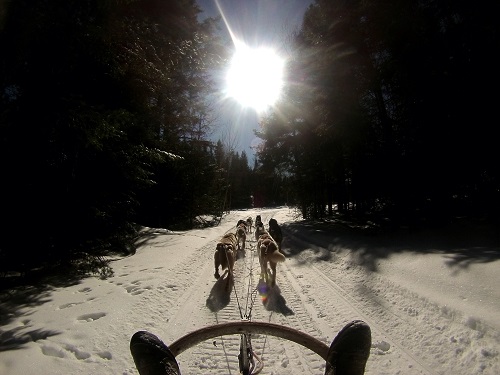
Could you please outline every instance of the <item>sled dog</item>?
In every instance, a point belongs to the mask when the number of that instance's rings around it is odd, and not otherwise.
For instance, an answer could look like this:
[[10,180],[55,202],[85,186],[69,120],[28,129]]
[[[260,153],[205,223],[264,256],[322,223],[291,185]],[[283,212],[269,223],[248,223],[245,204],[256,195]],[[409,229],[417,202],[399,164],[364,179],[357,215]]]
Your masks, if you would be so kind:
[[246,228],[246,221],[242,219],[238,220],[238,221],[236,225],[236,229],[237,228],[241,225],[243,224]]
[[267,231],[266,231],[263,223],[261,222],[256,222],[255,229],[255,240],[258,241],[260,236],[265,233],[267,233]]
[[233,270],[236,257],[237,245],[237,239],[235,233],[228,233],[222,237],[216,247],[214,255],[214,261],[215,271],[214,276],[217,280],[221,277],[219,273],[219,266],[222,271],[226,269],[228,270],[227,285],[229,288],[229,283],[233,276]]
[[283,239],[283,237],[281,229],[276,219],[272,218],[269,221],[269,228],[268,232],[276,242],[278,245],[279,250],[281,251],[281,246]]
[[248,217],[246,221],[247,232],[250,233],[252,233],[253,221],[251,217]]
[[[266,233],[259,238],[258,242],[257,247],[259,254],[259,261],[261,268],[261,278],[265,280],[269,284],[273,287],[276,283],[276,271],[277,263],[285,261],[285,256],[279,251],[277,243]],[[270,269],[268,272],[268,265]]]
[[246,235],[246,226],[244,223],[240,223],[242,224],[239,224],[236,231],[237,245],[238,250],[242,250],[244,254],[245,249]]
[[255,223],[256,227],[259,223],[262,223],[261,215],[257,215],[256,218]]

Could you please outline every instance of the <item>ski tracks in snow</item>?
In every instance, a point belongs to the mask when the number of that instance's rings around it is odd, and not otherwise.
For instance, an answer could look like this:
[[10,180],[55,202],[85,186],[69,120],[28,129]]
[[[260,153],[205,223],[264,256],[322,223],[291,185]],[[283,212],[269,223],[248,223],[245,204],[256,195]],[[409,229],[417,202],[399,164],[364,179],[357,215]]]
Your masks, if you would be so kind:
[[[465,362],[460,361],[461,355],[466,354],[472,340],[477,342],[476,351],[497,345],[495,339],[483,333],[479,326],[476,330],[456,328],[464,323],[453,318],[453,313],[424,299],[357,265],[347,252],[331,248],[326,249],[307,238],[307,243],[284,230],[286,242],[283,247],[288,259],[277,266],[277,285],[268,289],[259,277],[260,269],[253,232],[247,236],[246,256],[235,261],[234,284],[227,290],[225,280],[214,278],[213,255],[217,239],[198,249],[170,271],[176,286],[174,294],[170,293],[164,324],[160,333],[167,345],[188,333],[205,326],[245,319],[275,323],[293,328],[317,338],[329,345],[339,330],[350,321],[361,318],[372,328],[372,347],[365,374],[431,374],[435,375],[476,373],[478,369],[464,367]],[[297,344],[266,335],[252,335],[253,351],[264,364],[261,374],[324,374],[324,362],[318,355]],[[239,374],[238,360],[240,337],[235,334],[206,341],[180,354],[178,358],[182,372],[186,374]],[[456,358],[456,365],[449,369],[450,358],[440,358],[441,351],[433,350],[440,345],[450,345],[449,356]],[[266,225],[274,211],[262,211],[262,220]],[[398,295],[398,304],[391,302],[391,295]],[[224,227],[221,232],[233,230],[236,227]],[[395,367],[401,364],[406,363],[406,368]],[[301,251],[288,251],[294,247]]]
[[[372,345],[370,357],[367,365],[366,374],[437,374],[435,375],[480,373],[487,369],[484,373],[495,373],[494,364],[489,362],[498,344],[498,337],[496,333],[484,328],[480,323],[460,316],[446,307],[432,302],[358,265],[355,257],[351,257],[349,251],[340,251],[334,247],[324,248],[307,238],[307,243],[286,232],[287,244],[298,247],[303,250],[293,256],[295,263],[287,263],[287,272],[290,276],[288,281],[290,285],[299,284],[311,312],[311,316],[326,334],[335,333],[328,338],[330,342],[338,331],[348,322],[354,319],[361,319],[367,322],[372,330]],[[477,368],[471,368],[471,359],[476,364]],[[406,368],[400,368],[400,363],[406,363]],[[442,351],[442,345],[448,349]]]

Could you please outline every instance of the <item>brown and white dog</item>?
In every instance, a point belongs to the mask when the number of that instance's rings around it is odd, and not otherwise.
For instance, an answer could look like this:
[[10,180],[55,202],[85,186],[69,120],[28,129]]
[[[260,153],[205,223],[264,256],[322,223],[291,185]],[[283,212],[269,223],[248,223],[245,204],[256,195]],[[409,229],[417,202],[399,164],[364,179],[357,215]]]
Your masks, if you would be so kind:
[[250,217],[248,217],[246,221],[247,232],[250,233],[252,233],[253,221],[254,220]]
[[[259,261],[261,268],[261,276],[266,282],[272,286],[276,285],[276,271],[277,263],[282,262],[286,260],[285,256],[279,251],[278,245],[267,232],[260,236],[258,242],[257,247],[259,254]],[[272,273],[270,277],[268,270],[268,264]]]
[[236,258],[237,244],[237,239],[235,233],[228,233],[222,237],[216,247],[214,255],[214,261],[215,271],[214,276],[217,280],[221,277],[219,273],[219,268],[220,266],[222,271],[226,269],[228,270],[227,285],[229,288],[229,283],[233,276],[233,270]]
[[242,224],[239,224],[236,230],[237,246],[238,250],[245,251],[246,233],[247,231],[246,226],[244,223],[240,223]]
[[260,236],[263,234],[267,233],[267,231],[266,231],[263,223],[261,222],[256,222],[255,227],[255,240],[258,241]]
[[269,221],[269,228],[268,232],[276,242],[278,245],[279,250],[281,251],[281,246],[283,239],[283,237],[281,229],[276,219],[272,218]]

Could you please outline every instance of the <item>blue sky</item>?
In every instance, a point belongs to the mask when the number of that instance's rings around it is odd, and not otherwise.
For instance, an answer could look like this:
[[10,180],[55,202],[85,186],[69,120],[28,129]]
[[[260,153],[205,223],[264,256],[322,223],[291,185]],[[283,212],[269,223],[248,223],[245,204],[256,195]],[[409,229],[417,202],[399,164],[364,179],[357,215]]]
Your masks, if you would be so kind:
[[[280,48],[286,35],[301,26],[303,16],[306,9],[314,1],[310,0],[218,0],[218,7],[215,0],[196,0],[203,12],[201,18],[218,16],[220,8],[229,27],[238,39],[253,47],[263,46]],[[248,157],[251,165],[253,165],[254,154],[251,145],[259,142],[252,131],[258,128],[259,115],[252,109],[245,109],[230,99],[220,103],[220,117],[218,121],[212,138],[216,141],[224,136],[230,135],[236,151],[240,152],[244,150]]]

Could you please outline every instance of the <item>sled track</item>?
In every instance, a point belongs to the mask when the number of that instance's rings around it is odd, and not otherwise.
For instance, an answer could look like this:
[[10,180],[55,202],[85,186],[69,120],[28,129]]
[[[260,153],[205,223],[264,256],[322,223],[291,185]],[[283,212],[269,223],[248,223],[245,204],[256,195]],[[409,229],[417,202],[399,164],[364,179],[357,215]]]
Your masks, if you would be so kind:
[[[414,356],[396,339],[399,335],[395,334],[393,327],[402,327],[404,330],[409,328],[407,322],[399,317],[395,316],[392,312],[381,304],[373,307],[374,301],[367,301],[360,298],[353,297],[345,290],[341,288],[338,284],[325,274],[328,270],[321,271],[319,267],[309,265],[316,273],[315,279],[311,278],[307,284],[306,293],[312,283],[315,285],[314,290],[314,295],[309,299],[315,308],[328,325],[332,327],[332,332],[336,332],[346,323],[354,318],[366,321],[371,326],[373,337],[384,337],[385,341],[390,342],[393,349],[400,352],[399,356],[405,356],[411,370],[405,374],[435,374],[423,360]],[[330,299],[332,306],[321,306],[317,301]],[[367,303],[373,305],[366,309]],[[317,300],[313,296],[318,296]]]
[[[235,287],[226,291],[226,279],[225,270],[221,275],[224,279],[216,280],[213,275],[214,271],[213,256],[218,240],[214,240],[193,253],[194,254],[177,266],[173,277],[179,285],[179,290],[184,291],[171,305],[172,310],[165,326],[167,330],[163,336],[167,344],[172,342],[189,332],[203,327],[194,324],[200,320],[198,316],[204,316],[205,326],[240,320],[240,314],[237,302],[242,303],[241,296],[242,282],[245,278],[245,266],[247,259],[251,255],[251,251],[247,248],[247,256],[236,261],[234,271]],[[194,347],[187,350],[179,356],[178,360],[182,371],[187,374],[201,373],[206,374],[239,374],[238,356],[240,340],[238,335],[221,337],[215,340],[206,341]],[[188,275],[183,269],[190,270]],[[238,295],[237,301],[234,289]],[[191,321],[190,317],[195,317]]]
[[[337,332],[348,322],[354,319],[362,319],[371,326],[374,343],[371,355],[384,355],[389,353],[376,348],[381,338],[391,346],[390,352],[404,358],[408,364],[405,374],[440,374],[430,368],[435,365],[429,355],[420,349],[424,348],[409,346],[407,341],[404,345],[396,338],[409,336],[401,333],[410,331],[415,337],[425,337],[426,333],[421,331],[420,326],[413,324],[410,319],[394,310],[394,306],[387,301],[377,297],[366,283],[365,278],[360,276],[358,279],[346,278],[338,266],[332,266],[332,262],[325,262],[307,252],[297,255],[297,261],[304,266],[289,271],[291,275],[291,279],[300,282],[302,290],[312,307],[330,328],[330,332]],[[301,241],[286,233],[287,238],[292,241]],[[423,358],[415,357],[414,352],[421,352]],[[429,324],[429,332],[433,333],[437,330]],[[329,301],[329,305],[323,305],[320,301]]]
[[[300,330],[329,344],[340,328],[354,318],[362,319],[368,322],[374,330],[385,333],[387,340],[413,363],[411,374],[433,374],[419,360],[414,358],[391,338],[386,335],[391,331],[376,324],[382,317],[362,311],[379,311],[382,316],[389,311],[381,306],[377,309],[365,309],[363,304],[358,298],[354,298],[330,277],[336,272],[320,262],[312,263],[303,255],[298,255],[299,267],[291,266],[292,258],[278,265],[277,285],[267,294],[265,302],[263,295],[249,296],[258,287],[260,268],[256,251],[256,241],[250,233],[246,243],[246,257],[237,259],[234,270],[235,282],[234,288],[228,294],[220,293],[223,285],[213,277],[213,254],[217,240],[213,241],[197,250],[183,261],[165,272],[165,282],[150,298],[161,298],[162,287],[175,291],[177,298],[165,301],[165,310],[154,312],[164,317],[164,332],[159,331],[168,343],[199,327],[190,322],[189,316],[203,314],[207,325],[240,320],[254,297],[252,308],[252,320],[279,324]],[[239,374],[238,357],[240,337],[235,335],[221,337],[215,340],[204,342],[180,355],[179,362],[185,373],[195,373],[201,371],[205,374]],[[255,334],[252,338],[253,349],[264,362],[263,374],[269,373],[270,368],[285,371],[289,365],[304,374],[321,374],[324,370],[324,363],[315,353],[297,345],[283,345],[282,339]],[[208,296],[215,293],[219,293],[216,298],[228,300],[220,301],[220,309],[211,310],[207,305]],[[261,216],[264,223],[272,217],[272,212]],[[321,300],[331,301],[328,306],[321,306]],[[251,278],[253,285],[248,285]]]
[[[273,313],[273,318],[275,319],[275,323],[294,328],[320,340],[325,342],[328,346],[330,344],[322,334],[321,330],[317,326],[304,300],[301,291],[297,289],[293,280],[290,276],[286,262],[278,266],[277,288],[279,289],[283,303],[286,301],[286,306],[280,305],[278,311]],[[308,374],[324,374],[325,362],[314,353],[306,349],[299,347],[294,347],[296,353],[291,353],[289,358],[297,358],[293,364],[293,368],[299,368],[301,373]]]
[[[407,348],[394,338],[400,336],[398,330],[408,329],[408,322],[394,313],[393,309],[376,299],[367,297],[367,291],[353,280],[337,281],[338,269],[326,262],[316,261],[305,252],[288,258],[286,262],[278,264],[276,286],[265,293],[259,284],[260,268],[256,251],[256,242],[252,234],[248,235],[246,243],[246,256],[236,261],[234,272],[234,287],[227,293],[222,292],[223,283],[213,277],[213,254],[217,240],[213,241],[199,249],[170,271],[169,284],[174,279],[179,291],[176,299],[169,302],[165,314],[165,332],[161,333],[167,344],[186,334],[202,327],[195,325],[201,315],[206,326],[240,320],[251,304],[252,321],[271,322],[296,329],[320,340],[329,345],[336,334],[346,323],[354,319],[362,319],[371,325],[373,338],[382,338],[391,344],[390,353],[406,359],[409,368],[404,369],[406,374],[436,374],[426,364],[426,360],[413,356]],[[261,374],[284,374],[293,368],[293,373],[310,374],[323,374],[325,362],[313,352],[299,345],[285,345],[282,339],[263,335],[252,335],[253,351],[265,362]],[[178,359],[183,373],[223,374],[239,374],[238,358],[240,339],[238,334],[205,341],[181,354]],[[265,224],[273,214],[268,211],[262,218]],[[371,356],[376,355],[378,348],[372,348]],[[285,233],[289,241],[296,241],[289,234]],[[211,298],[217,301],[214,307]],[[191,322],[190,316],[197,316]]]
[[[299,285],[287,262],[278,264],[277,285],[266,293],[259,281],[260,268],[256,251],[256,242],[252,232],[247,238],[246,247],[246,257],[237,259],[234,270],[235,284],[229,294],[222,296],[220,286],[214,294],[217,284],[223,284],[213,278],[213,254],[217,240],[213,241],[201,248],[170,271],[169,284],[174,280],[179,292],[177,299],[168,302],[168,307],[165,312],[165,332],[159,334],[169,343],[191,331],[202,327],[190,324],[189,315],[203,315],[207,326],[221,323],[238,321],[251,306],[251,319],[255,321],[270,322],[294,328],[320,340],[329,345],[338,327],[331,329],[326,325],[322,326],[317,324],[317,316],[324,314],[311,304],[312,298],[307,291],[310,286]],[[325,362],[315,353],[299,345],[285,345],[284,340],[266,335],[252,335],[252,343],[255,353],[265,362],[262,374],[279,373],[287,373],[287,367],[304,374],[323,374]],[[238,335],[221,337],[200,344],[181,354],[178,359],[181,369],[185,373],[224,374],[239,374],[238,358],[240,339]],[[220,309],[211,310],[207,305],[207,296],[217,294],[217,298],[228,300],[220,302]],[[273,216],[273,212],[262,213],[262,220],[265,224]],[[199,270],[188,274],[186,270]],[[324,334],[325,327],[328,333]]]
[[[189,333],[204,327],[239,321],[251,306],[251,320],[289,327],[315,338],[329,346],[337,333],[344,325],[355,319],[365,320],[372,328],[372,346],[365,375],[392,374],[421,375],[470,374],[465,365],[476,352],[483,356],[498,345],[498,338],[479,327],[471,326],[452,311],[396,284],[373,271],[364,269],[355,253],[348,248],[329,246],[324,237],[316,239],[310,235],[303,239],[288,232],[285,224],[282,228],[284,236],[283,251],[288,254],[286,262],[278,264],[276,286],[266,290],[259,281],[260,271],[254,233],[247,234],[246,257],[236,259],[234,274],[234,288],[224,292],[224,281],[214,279],[213,257],[218,238],[197,249],[191,249],[179,264],[166,264],[157,271],[162,273],[158,286],[146,288],[148,292],[141,294],[141,304],[151,303],[151,330],[169,344]],[[264,366],[260,374],[282,375],[287,374],[324,374],[324,361],[309,349],[266,334],[252,334],[252,344],[255,354],[263,360]],[[227,335],[205,341],[179,354],[178,359],[182,372],[186,374],[239,374],[238,358],[241,335]],[[268,220],[279,211],[263,210],[260,215],[267,229]],[[442,345],[450,347],[450,353],[435,349]],[[235,231],[236,221],[234,227],[226,224],[227,231]],[[129,285],[127,291],[132,292],[134,285]],[[158,299],[164,299],[163,305],[158,305]],[[138,278],[137,283],[149,281]],[[260,211],[253,211],[252,219]]]

